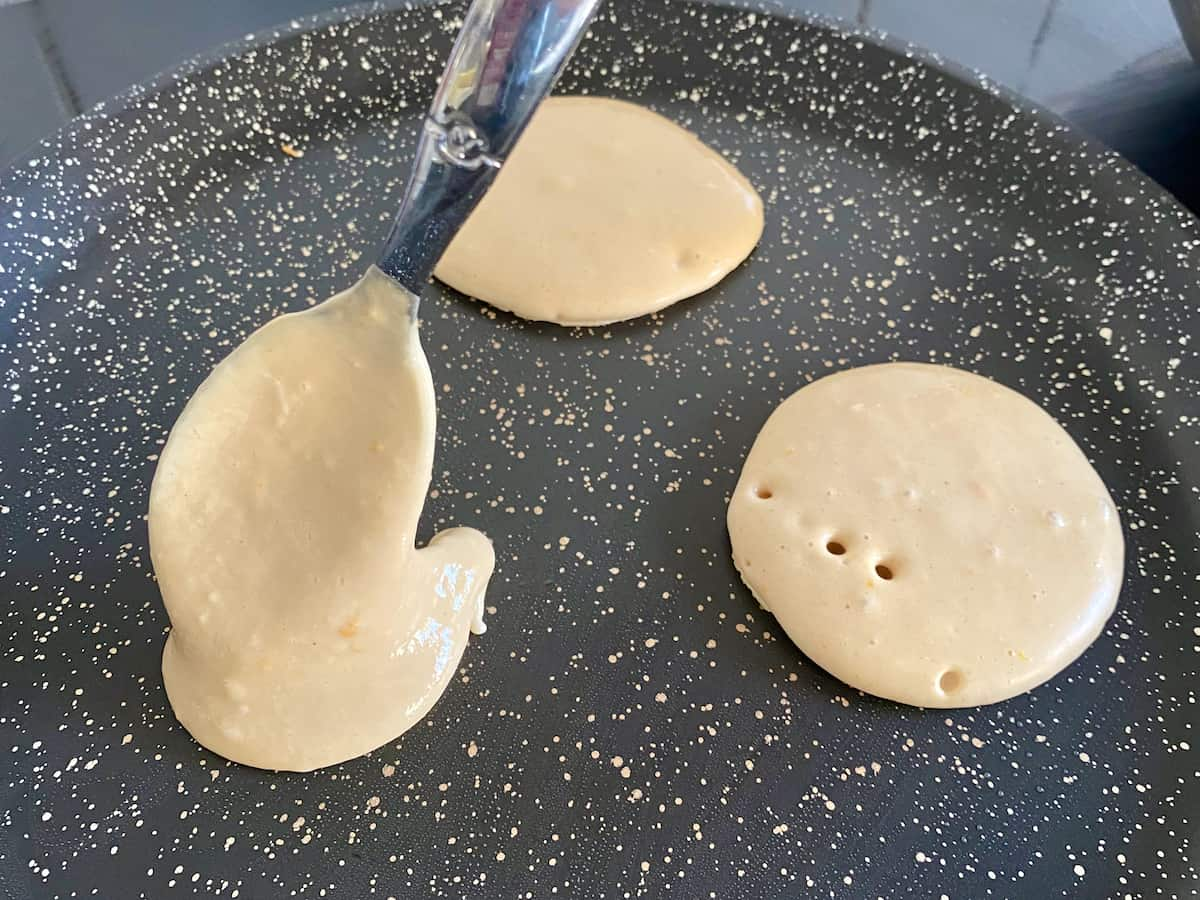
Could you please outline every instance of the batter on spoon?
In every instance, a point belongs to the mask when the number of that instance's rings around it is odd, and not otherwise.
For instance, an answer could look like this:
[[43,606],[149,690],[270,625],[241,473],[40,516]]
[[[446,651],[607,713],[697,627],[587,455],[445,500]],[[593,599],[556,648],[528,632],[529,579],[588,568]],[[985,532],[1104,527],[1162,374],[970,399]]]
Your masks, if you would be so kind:
[[163,449],[151,490],[149,524],[152,559],[172,626],[163,655],[164,683],[177,718],[201,744],[230,759],[262,768],[304,771],[354,758],[391,740],[420,720],[441,695],[465,648],[470,630],[481,631],[483,595],[494,564],[493,548],[482,533],[461,527],[439,533],[424,550],[413,548],[417,525],[431,478],[435,441],[435,394],[407,292],[373,266],[355,286],[310,310],[277,318],[257,331],[215,368],[186,406]]
[[714,286],[749,255],[764,230],[762,201],[748,181],[721,155],[666,118],[637,105],[613,99],[573,96],[546,100],[497,177],[496,182],[451,243],[434,272],[437,277],[458,290],[524,318],[568,325],[599,325],[649,314]]
[[855,688],[893,700],[928,707],[958,707],[994,703],[1033,688],[1059,673],[1093,642],[1114,610],[1122,579],[1124,546],[1117,510],[1098,475],[1066,432],[1030,400],[988,379],[944,366],[898,363],[856,368],[823,378],[791,395],[768,419],[748,456],[727,513],[734,563],[760,604],[773,613],[795,644],[817,664]]

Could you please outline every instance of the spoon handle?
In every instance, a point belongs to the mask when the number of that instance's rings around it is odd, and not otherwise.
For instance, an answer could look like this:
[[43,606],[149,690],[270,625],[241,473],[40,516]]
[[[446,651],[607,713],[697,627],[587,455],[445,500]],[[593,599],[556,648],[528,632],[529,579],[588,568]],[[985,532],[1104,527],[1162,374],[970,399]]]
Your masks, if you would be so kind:
[[396,221],[384,245],[377,266],[417,297],[450,241],[482,197],[536,109],[553,86],[580,39],[600,0],[473,0],[419,136],[415,162]]

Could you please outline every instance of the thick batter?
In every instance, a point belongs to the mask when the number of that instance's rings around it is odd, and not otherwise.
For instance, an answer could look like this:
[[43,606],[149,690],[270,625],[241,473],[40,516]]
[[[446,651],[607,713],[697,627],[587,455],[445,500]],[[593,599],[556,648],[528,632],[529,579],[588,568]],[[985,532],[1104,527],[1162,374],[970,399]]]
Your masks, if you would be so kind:
[[304,771],[347,760],[388,742],[420,720],[440,696],[466,647],[469,630],[482,630],[482,602],[495,559],[488,539],[472,529],[442,531],[425,549],[414,550],[415,531],[431,477],[435,440],[435,395],[406,292],[373,267],[356,286],[309,311],[279,317],[256,332],[212,372],[185,408],[164,447],[151,490],[149,528],[153,562],[172,626],[163,655],[164,682],[177,717],[201,744],[235,761],[264,768]]
[[1124,545],[1116,508],[1099,477],[1065,431],[1032,401],[987,379],[948,367],[900,362],[849,370],[819,380],[792,395],[769,417],[746,461],[727,514],[735,565],[761,605],[772,612],[798,647],[820,666],[857,689],[901,702],[928,707],[962,707],[996,702],[1034,688],[1066,667],[1096,638],[1114,609],[1122,580]]
[[632,103],[603,98],[557,97],[545,101],[489,191],[442,257],[435,274],[454,288],[524,318],[573,325],[598,325],[648,314],[713,286],[750,254],[763,231],[763,206],[753,187],[728,161],[670,120]]

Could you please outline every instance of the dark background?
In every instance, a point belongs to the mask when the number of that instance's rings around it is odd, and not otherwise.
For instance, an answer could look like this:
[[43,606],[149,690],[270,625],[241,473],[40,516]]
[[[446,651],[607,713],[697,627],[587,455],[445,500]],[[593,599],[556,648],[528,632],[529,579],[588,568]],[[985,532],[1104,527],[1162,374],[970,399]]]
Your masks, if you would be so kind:
[[[1189,55],[1168,0],[783,0],[780,7],[834,17],[888,32],[978,70],[1053,110],[1126,156],[1196,210],[1200,208],[1200,68]],[[255,31],[342,5],[336,0],[77,0],[0,0],[0,167],[8,165],[75,114],[195,54]],[[1175,0],[1180,10],[1200,9],[1200,0]]]

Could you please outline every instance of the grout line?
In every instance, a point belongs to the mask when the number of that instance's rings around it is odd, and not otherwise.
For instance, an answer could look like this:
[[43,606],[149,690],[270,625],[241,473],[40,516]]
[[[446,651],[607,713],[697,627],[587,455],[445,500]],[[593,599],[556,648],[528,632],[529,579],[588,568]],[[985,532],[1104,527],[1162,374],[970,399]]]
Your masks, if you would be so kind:
[[1049,33],[1059,5],[1061,0],[1048,0],[1040,24],[1031,44],[1026,71],[1017,88],[1019,93],[1025,94],[1033,73],[1039,62],[1044,43]]
[[859,8],[856,19],[857,25],[865,27],[870,25],[869,21],[870,17],[872,0],[860,0]]
[[35,0],[18,0],[18,2],[28,2],[31,9],[35,35],[44,63],[53,83],[60,108],[68,118],[74,117],[83,111],[79,96],[72,86],[58,50],[49,25],[43,15],[41,4]]

